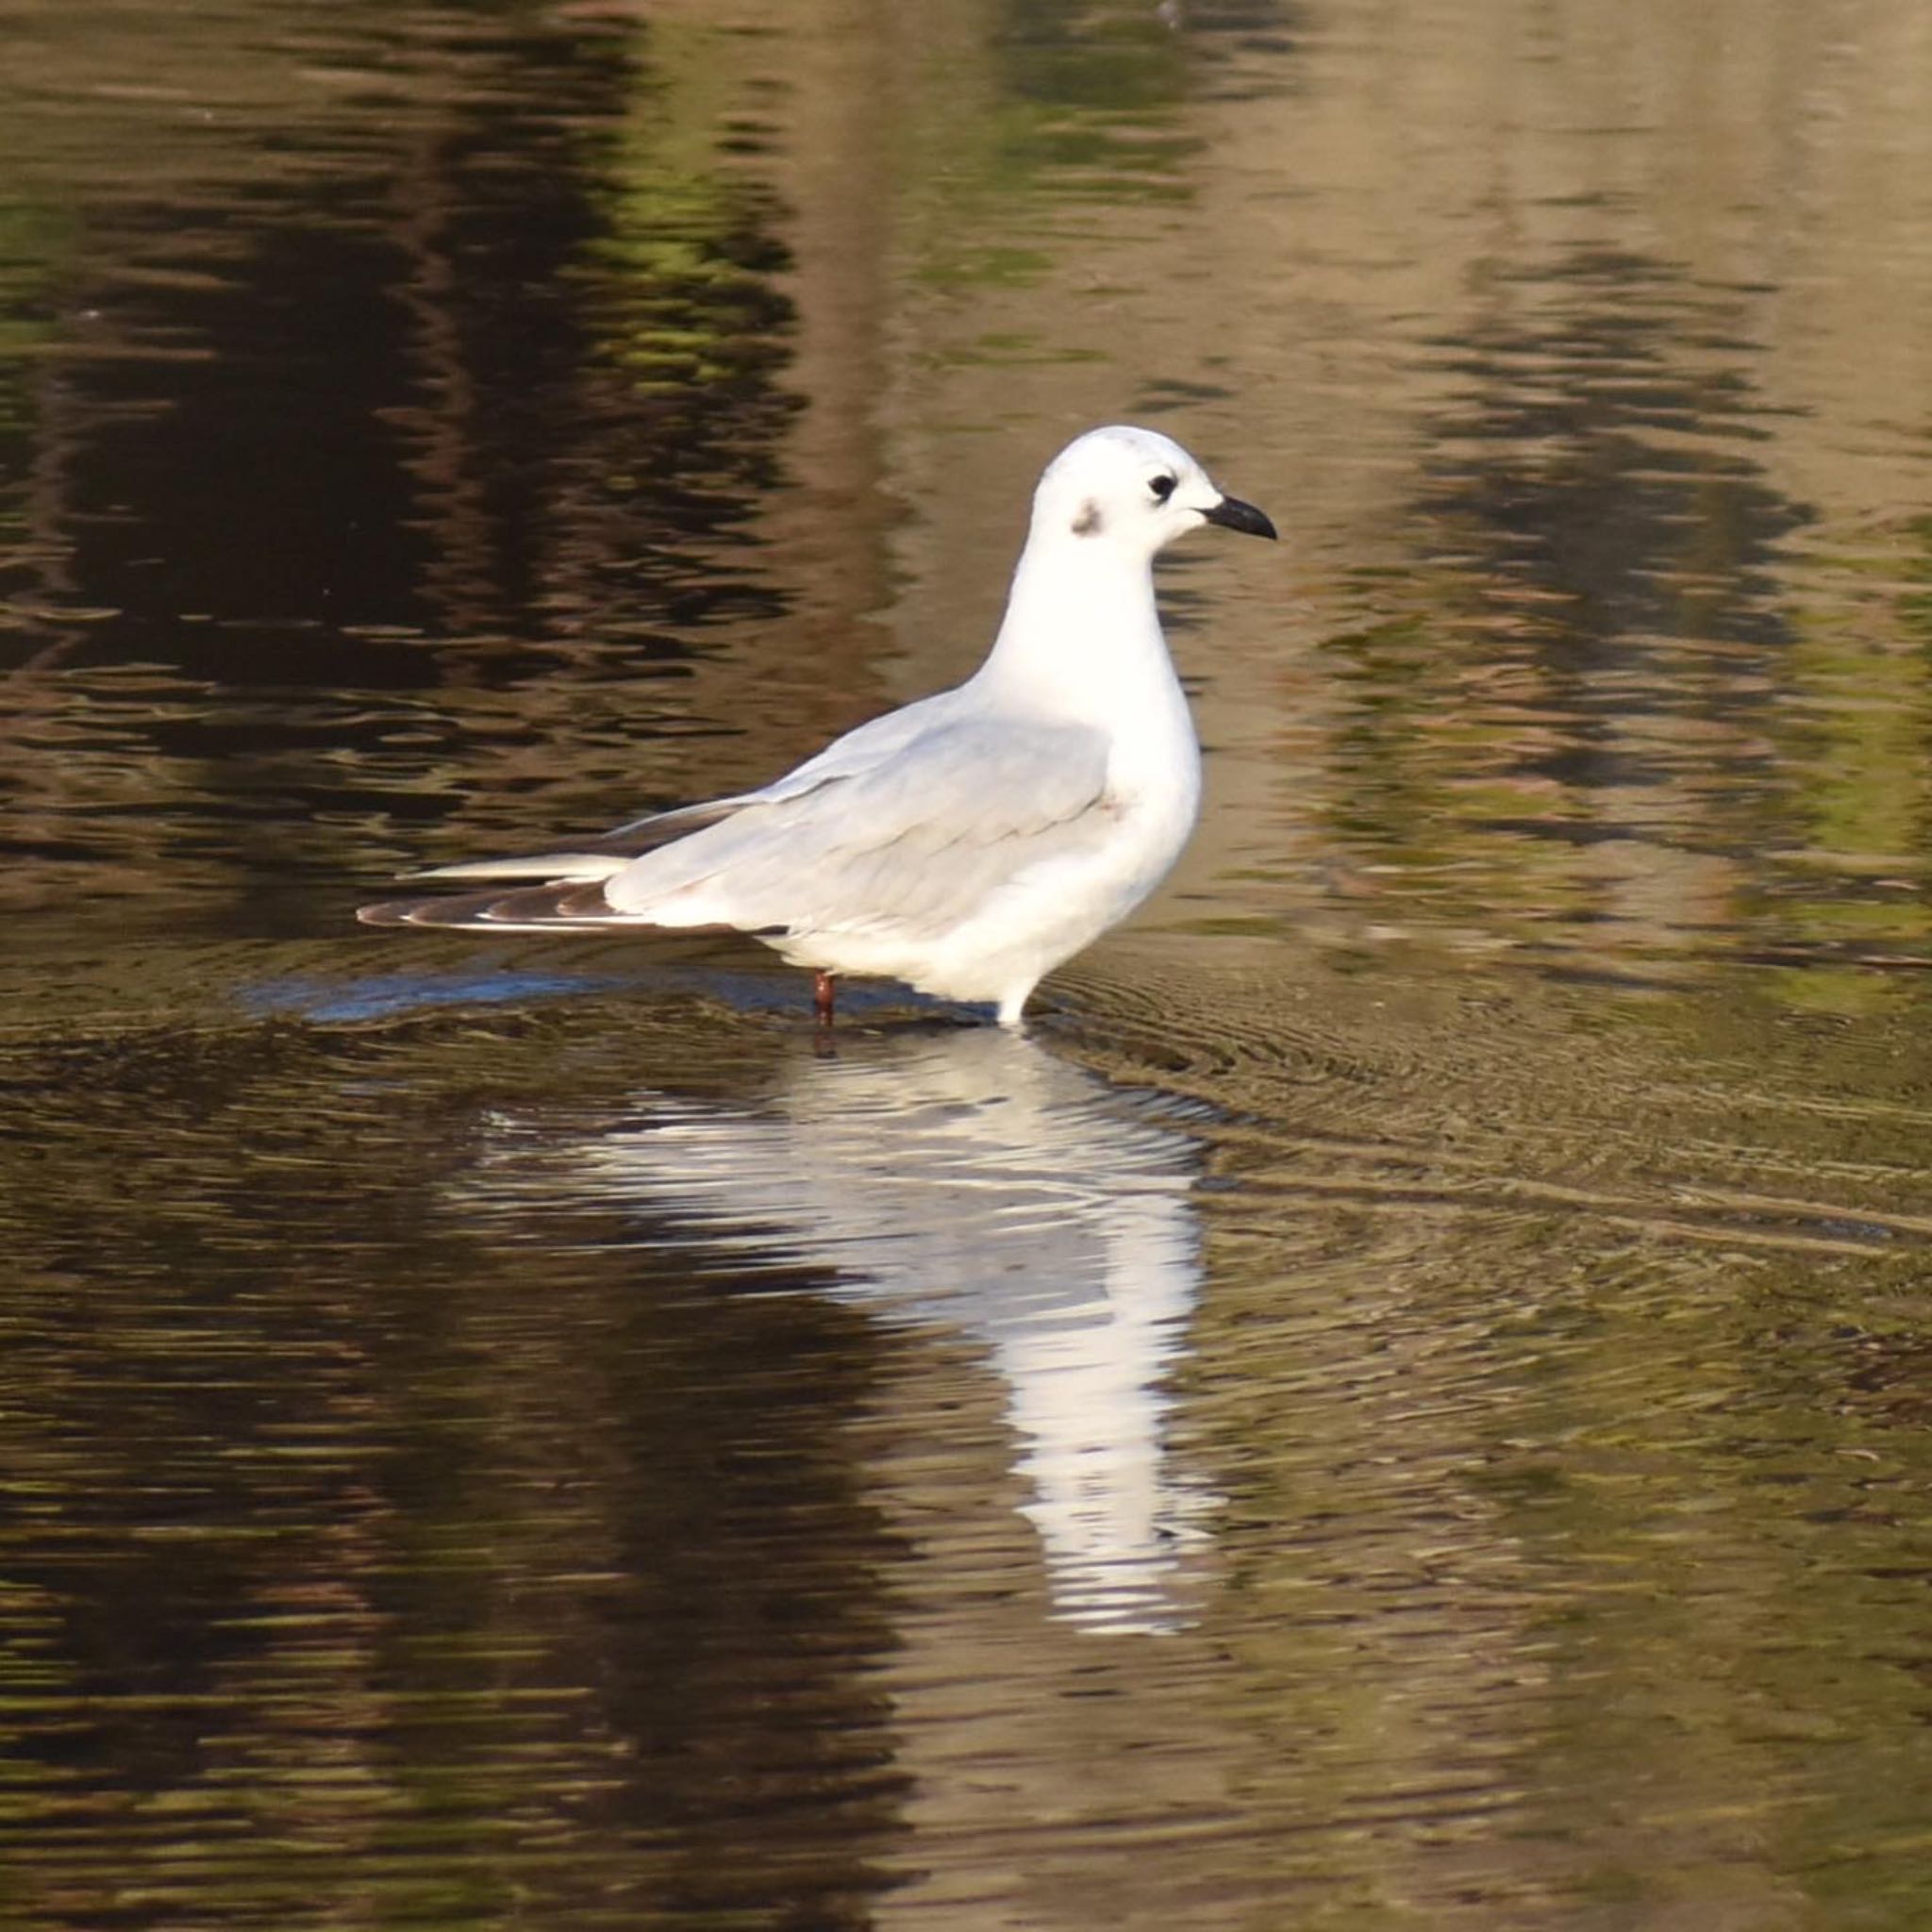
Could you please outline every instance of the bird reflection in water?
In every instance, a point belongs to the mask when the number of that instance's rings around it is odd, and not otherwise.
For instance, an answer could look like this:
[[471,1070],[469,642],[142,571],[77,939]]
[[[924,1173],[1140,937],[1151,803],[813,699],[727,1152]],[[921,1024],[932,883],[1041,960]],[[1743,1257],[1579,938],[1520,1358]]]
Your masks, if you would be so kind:
[[1008,1391],[1007,1407],[1057,1614],[1086,1627],[1155,1632],[1185,1624],[1181,1566],[1215,1498],[1178,1469],[1166,1437],[1174,1400],[1165,1387],[1200,1285],[1200,1234],[1191,1196],[1201,1143],[1089,1074],[1052,1056],[1024,1037],[991,1028],[846,1038],[836,1056],[799,1054],[752,1106],[649,1096],[617,1128],[582,1150],[576,1181],[650,1213],[657,1229],[737,1257],[804,1262],[837,1274],[833,1293],[897,1319],[940,1324],[982,1341]]

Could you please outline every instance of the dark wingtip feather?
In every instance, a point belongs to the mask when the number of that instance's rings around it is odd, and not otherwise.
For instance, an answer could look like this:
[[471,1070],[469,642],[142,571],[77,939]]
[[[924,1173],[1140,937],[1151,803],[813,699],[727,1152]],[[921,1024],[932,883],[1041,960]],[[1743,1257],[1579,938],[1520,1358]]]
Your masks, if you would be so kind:
[[376,926],[394,926],[409,924],[412,908],[424,902],[410,901],[392,901],[365,906],[358,908],[355,915],[359,923]]
[[375,926],[477,927],[494,925],[611,924],[618,916],[603,894],[601,883],[567,880],[506,891],[499,887],[471,892],[377,903],[357,909],[358,921]]
[[587,919],[608,920],[614,911],[604,895],[602,882],[560,881],[495,895],[481,915],[485,923],[572,922]]

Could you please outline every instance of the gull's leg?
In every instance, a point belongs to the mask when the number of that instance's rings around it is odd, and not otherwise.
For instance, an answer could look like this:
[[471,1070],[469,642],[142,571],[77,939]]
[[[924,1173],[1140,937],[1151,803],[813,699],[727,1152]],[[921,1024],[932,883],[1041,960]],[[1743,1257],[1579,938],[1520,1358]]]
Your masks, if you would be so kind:
[[829,1028],[834,1023],[835,983],[833,974],[820,969],[814,974],[814,1006],[816,1021],[819,1026]]

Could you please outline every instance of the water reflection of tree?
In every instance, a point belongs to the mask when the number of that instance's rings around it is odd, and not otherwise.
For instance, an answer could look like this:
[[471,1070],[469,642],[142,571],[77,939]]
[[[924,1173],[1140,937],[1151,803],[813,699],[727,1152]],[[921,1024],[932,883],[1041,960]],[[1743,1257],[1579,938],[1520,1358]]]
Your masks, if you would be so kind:
[[1765,738],[1790,634],[1774,570],[1779,544],[1807,516],[1769,486],[1750,446],[1762,433],[1753,391],[1724,342],[1727,300],[1644,259],[1591,251],[1528,277],[1497,279],[1487,317],[1442,348],[1440,358],[1465,399],[1438,416],[1421,512],[1449,558],[1432,578],[1440,607],[1342,646],[1359,662],[1364,696],[1351,732],[1349,821],[1361,835],[1432,864],[1468,865],[1479,880],[1471,915],[1507,924],[1553,913],[1558,943],[1579,944],[1581,926],[1600,927],[1591,945],[1671,944],[1733,916],[1746,882],[1738,858],[1790,839],[1793,801],[1768,773]]
[[[269,60],[231,129],[118,179],[52,178],[84,233],[60,266],[66,299],[7,422],[28,481],[10,558],[41,619],[10,641],[16,717],[49,723],[55,746],[20,732],[18,843],[73,847],[75,822],[57,823],[77,777],[103,787],[96,819],[80,833],[92,894],[184,872],[180,817],[239,807],[244,836],[275,792],[286,860],[330,837],[314,819],[391,801],[419,815],[475,774],[478,736],[500,747],[490,776],[504,789],[608,787],[622,738],[677,718],[694,634],[776,611],[737,536],[774,477],[774,448],[793,406],[774,383],[790,328],[770,198],[730,156],[715,94],[653,88],[654,40],[634,23],[457,22],[408,19],[396,45],[375,18],[337,28],[340,67],[387,97],[377,116],[358,86],[303,87],[307,41],[263,28]],[[46,85],[83,91],[110,50],[56,42],[43,51]],[[85,702],[115,744],[110,763],[66,725]],[[134,153],[153,132],[134,110],[100,132]],[[147,50],[130,29],[123,64],[138,71]],[[425,757],[425,729],[448,751]]]
[[0,1615],[1,1737],[14,1783],[5,1832],[10,1907],[22,1924],[105,1923],[139,1896],[143,1916],[293,1925],[382,1923],[399,1899],[439,1924],[598,1923],[616,1898],[641,1923],[732,1908],[769,1924],[862,1924],[901,1796],[873,1665],[893,1641],[878,1579],[904,1554],[869,1497],[872,1444],[853,1430],[893,1348],[858,1315],[818,1298],[693,1294],[678,1253],[564,1248],[536,1271],[522,1241],[445,1205],[477,1146],[479,1096],[517,1086],[499,1045],[459,1027],[411,1074],[377,1041],[125,1035],[94,1058],[79,1042],[5,1056],[16,1124],[0,1161],[0,1227],[26,1290],[9,1298],[0,1369],[0,1445],[11,1488]]

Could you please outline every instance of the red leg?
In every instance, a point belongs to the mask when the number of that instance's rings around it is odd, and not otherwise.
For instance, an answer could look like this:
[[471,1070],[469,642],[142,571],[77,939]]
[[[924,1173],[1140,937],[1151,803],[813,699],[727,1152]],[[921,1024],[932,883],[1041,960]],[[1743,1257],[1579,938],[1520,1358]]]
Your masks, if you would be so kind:
[[830,1027],[834,1022],[835,981],[832,974],[822,970],[814,973],[814,1006],[817,1024],[824,1027]]

